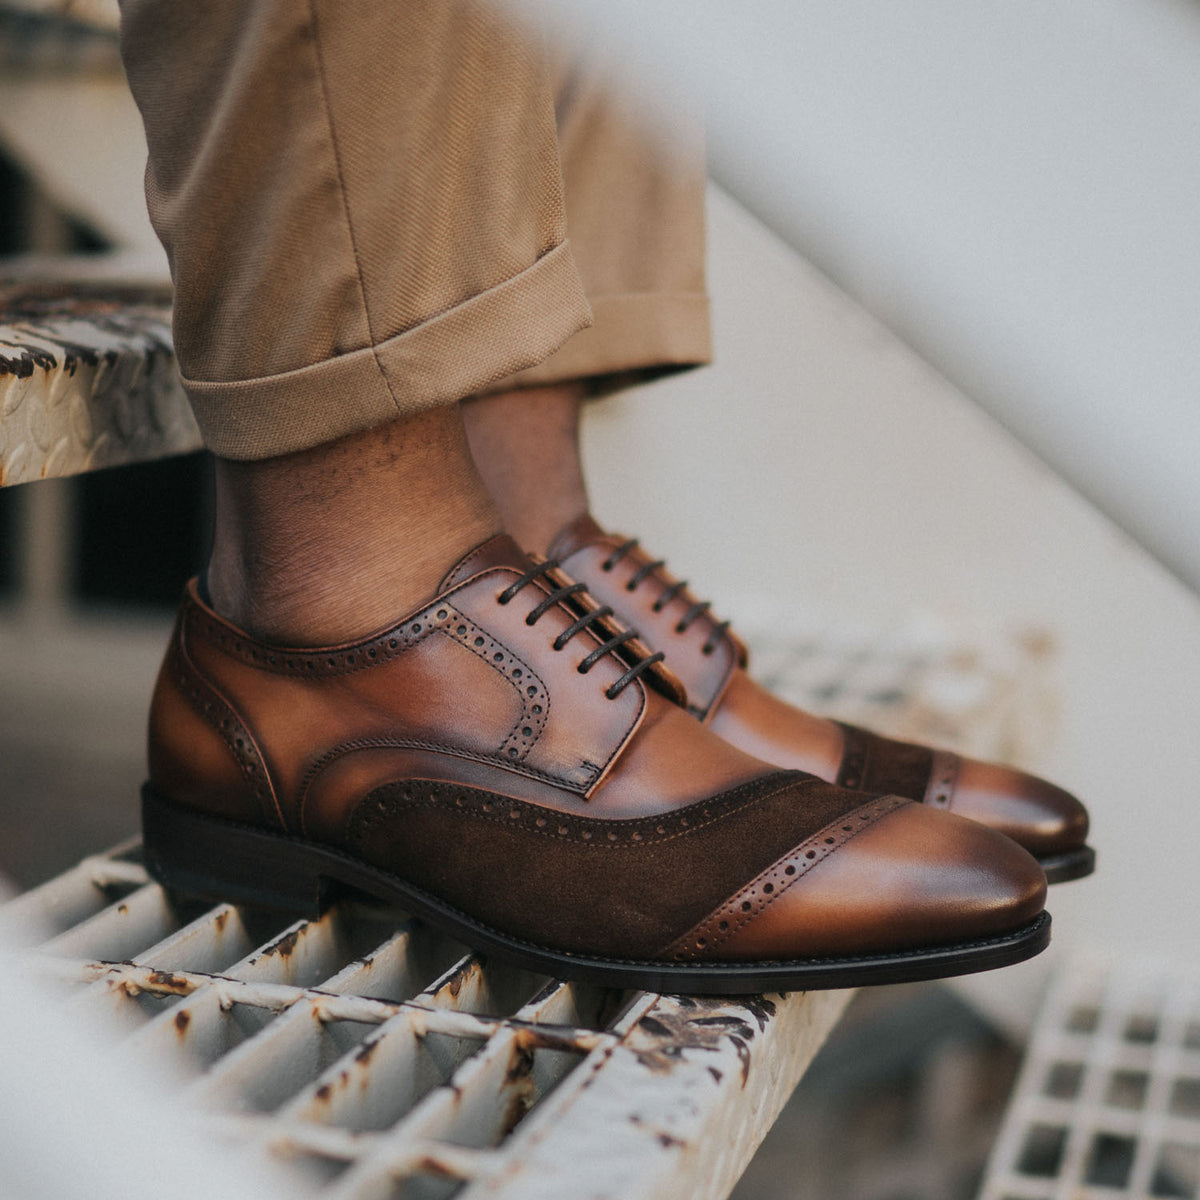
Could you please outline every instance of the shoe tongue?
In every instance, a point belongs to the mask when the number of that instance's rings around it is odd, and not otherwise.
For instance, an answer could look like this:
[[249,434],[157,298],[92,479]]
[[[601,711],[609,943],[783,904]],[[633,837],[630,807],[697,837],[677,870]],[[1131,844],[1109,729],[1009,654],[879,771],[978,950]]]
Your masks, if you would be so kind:
[[500,533],[485,541],[466,554],[445,576],[438,590],[443,592],[486,570],[498,567],[508,567],[516,569],[522,574],[531,569],[531,563],[527,555],[508,534]]
[[586,546],[610,536],[592,517],[590,513],[584,512],[561,529],[549,547],[548,558],[564,560]]

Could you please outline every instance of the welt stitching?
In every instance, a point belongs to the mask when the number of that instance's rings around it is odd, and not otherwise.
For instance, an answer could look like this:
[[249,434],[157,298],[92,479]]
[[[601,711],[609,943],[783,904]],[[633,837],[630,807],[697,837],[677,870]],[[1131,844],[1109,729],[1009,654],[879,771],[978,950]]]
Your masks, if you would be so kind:
[[350,208],[338,141],[335,129],[329,97],[327,77],[321,46],[320,30],[314,0],[309,0],[308,7],[313,30],[313,45],[329,137],[345,219],[346,230],[350,240],[372,354],[381,378],[398,413],[402,411],[400,405],[380,359],[375,332],[367,297],[361,259],[350,213]]

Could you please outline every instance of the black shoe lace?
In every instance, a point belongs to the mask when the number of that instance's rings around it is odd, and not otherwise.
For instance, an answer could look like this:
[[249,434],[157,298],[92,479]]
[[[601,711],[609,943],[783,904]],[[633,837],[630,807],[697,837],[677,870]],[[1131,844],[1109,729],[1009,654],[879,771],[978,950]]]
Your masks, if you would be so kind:
[[[683,634],[702,614],[710,614],[711,601],[699,601],[692,604],[675,626],[675,633]],[[665,560],[653,560],[641,565],[624,585],[627,591],[634,592],[641,583],[659,569],[665,566]],[[678,581],[667,586],[654,602],[652,609],[655,613],[659,613],[687,588],[687,581]],[[639,546],[637,538],[628,540],[614,550],[602,564],[602,569],[609,573],[621,560]],[[718,622],[714,621],[714,628],[702,647],[702,654],[712,655],[731,625],[729,620]]]
[[[609,653],[616,657],[618,649],[639,635],[632,629],[621,629],[610,637],[602,622],[614,615],[611,606],[602,606],[585,611],[551,643],[554,650],[561,651],[571,639],[585,629],[594,626],[603,643],[583,658],[576,669],[585,676],[599,660]],[[532,626],[552,607],[585,591],[586,584],[577,582],[559,586],[548,576],[560,566],[558,559],[550,559],[534,566],[497,596],[497,603],[507,605],[524,587],[542,577],[552,589],[525,617],[526,624]],[[666,657],[661,651],[636,660],[605,692],[606,698],[615,699],[630,683]],[[616,658],[623,666],[624,660]]]

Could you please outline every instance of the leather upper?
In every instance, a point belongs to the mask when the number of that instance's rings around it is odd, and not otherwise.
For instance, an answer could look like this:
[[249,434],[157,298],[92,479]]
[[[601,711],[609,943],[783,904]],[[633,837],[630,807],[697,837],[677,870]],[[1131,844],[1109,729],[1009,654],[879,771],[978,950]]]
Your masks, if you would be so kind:
[[[189,585],[150,711],[150,785],[167,800],[207,813],[328,844],[393,873],[491,926],[539,944],[612,955],[682,956],[680,937],[733,902],[749,881],[777,869],[779,890],[792,898],[746,920],[723,952],[802,958],[835,941],[882,950],[972,936],[968,911],[982,914],[977,930],[1020,925],[1040,913],[1044,884],[1032,859],[1013,859],[1003,839],[979,826],[950,819],[931,829],[919,808],[894,797],[886,801],[771,766],[730,745],[687,714],[673,676],[652,666],[626,678],[646,651],[636,645],[596,657],[614,628],[611,622],[580,622],[594,606],[586,596],[549,601],[560,579],[552,571],[512,592],[531,564],[506,537],[486,542],[450,572],[436,597],[392,626],[351,644],[305,649],[264,644],[221,619]],[[786,866],[822,831],[870,810],[871,822],[912,833],[905,845],[933,840],[936,859],[958,863],[957,872],[932,882],[925,849],[872,864],[862,883],[890,896],[889,904],[841,920],[822,880],[840,895],[846,886],[835,860],[853,875],[862,832],[822,851],[820,863],[789,874]],[[927,903],[936,891],[943,913]]]
[[697,601],[639,547],[605,531],[586,514],[564,528],[550,549],[570,574],[585,581],[594,596],[639,630],[647,645],[665,653],[667,664],[686,686],[691,711],[728,742],[765,761],[869,792],[894,793],[980,821],[1006,834],[1036,855],[1053,855],[1083,846],[1089,829],[1086,809],[1073,795],[1044,780],[1021,771],[891,739],[807,713],[773,695],[749,676],[746,647],[705,609],[681,630]]

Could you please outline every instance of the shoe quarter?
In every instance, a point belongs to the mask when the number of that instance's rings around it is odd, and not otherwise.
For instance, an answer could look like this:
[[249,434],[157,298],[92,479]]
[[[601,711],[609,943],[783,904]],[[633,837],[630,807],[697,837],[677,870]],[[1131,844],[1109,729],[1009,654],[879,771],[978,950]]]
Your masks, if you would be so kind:
[[577,667],[600,640],[582,630],[556,652],[552,642],[572,624],[571,616],[554,605],[530,625],[526,619],[546,594],[532,585],[503,606],[496,598],[518,573],[500,570],[467,581],[381,635],[356,644],[315,650],[275,648],[251,641],[196,604],[188,610],[184,636],[199,671],[216,685],[252,735],[278,797],[286,827],[298,829],[301,798],[326,766],[360,751],[390,746],[417,748],[445,755],[447,778],[455,777],[455,761],[492,763],[585,797],[600,781],[641,719],[646,697],[638,680],[610,699],[604,694],[625,670],[606,656],[584,676]]
[[544,690],[544,702],[529,699],[544,711],[532,713],[543,723],[528,749],[522,748],[520,762],[538,775],[553,779],[586,796],[600,783],[643,718],[647,701],[642,681],[635,680],[611,698],[607,693],[624,675],[626,668],[609,654],[598,659],[585,674],[580,669],[587,656],[603,644],[591,629],[583,629],[555,650],[556,642],[573,624],[573,616],[559,605],[552,606],[529,625],[528,619],[547,594],[532,584],[503,605],[498,598],[517,573],[497,569],[469,581],[446,597],[464,617],[490,629],[516,659],[536,664],[538,679]]

